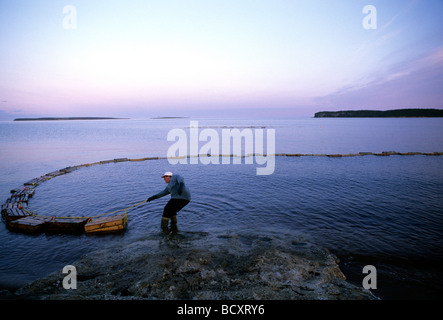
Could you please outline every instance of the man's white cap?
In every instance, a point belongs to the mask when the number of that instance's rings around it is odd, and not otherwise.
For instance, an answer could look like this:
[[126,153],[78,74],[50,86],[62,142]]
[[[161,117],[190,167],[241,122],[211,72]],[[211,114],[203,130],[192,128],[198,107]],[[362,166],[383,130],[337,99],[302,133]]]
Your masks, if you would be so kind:
[[174,174],[171,172],[165,172],[163,176],[161,177],[164,178],[166,176],[171,176]]

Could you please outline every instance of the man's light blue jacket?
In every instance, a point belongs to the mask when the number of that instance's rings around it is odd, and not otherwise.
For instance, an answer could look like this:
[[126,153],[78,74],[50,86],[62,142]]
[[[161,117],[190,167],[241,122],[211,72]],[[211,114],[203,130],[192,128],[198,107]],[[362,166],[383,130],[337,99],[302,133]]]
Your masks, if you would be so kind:
[[152,197],[152,198],[156,199],[164,196],[168,194],[171,194],[171,199],[182,199],[190,201],[191,199],[191,194],[189,190],[186,186],[184,182],[184,178],[177,174],[173,174],[170,180],[170,181],[165,189]]

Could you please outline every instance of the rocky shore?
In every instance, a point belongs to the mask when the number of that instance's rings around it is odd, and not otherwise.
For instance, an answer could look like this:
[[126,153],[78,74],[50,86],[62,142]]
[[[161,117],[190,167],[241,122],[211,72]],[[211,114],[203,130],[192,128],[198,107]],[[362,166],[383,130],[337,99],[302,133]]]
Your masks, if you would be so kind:
[[361,299],[377,299],[370,291],[348,283],[339,268],[337,258],[325,249],[299,239],[281,239],[255,236],[221,235],[217,236],[217,241],[210,241],[207,233],[180,233],[173,235],[154,235],[87,254],[72,264],[77,270],[77,289],[64,289],[62,283],[67,274],[63,274],[61,270],[53,273],[26,286],[7,296],[8,299],[69,300],[77,299],[97,300],[145,299],[216,300],[227,299],[231,300],[268,299],[276,300]]

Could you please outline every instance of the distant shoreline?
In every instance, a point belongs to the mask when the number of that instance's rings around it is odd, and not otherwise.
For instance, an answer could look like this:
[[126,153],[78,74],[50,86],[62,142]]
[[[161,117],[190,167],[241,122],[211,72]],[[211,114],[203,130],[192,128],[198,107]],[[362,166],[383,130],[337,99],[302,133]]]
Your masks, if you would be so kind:
[[314,118],[383,118],[398,117],[396,118],[404,117],[408,118],[427,117],[443,117],[443,109],[397,109],[393,110],[380,111],[376,110],[356,110],[334,111],[324,111],[315,113]]
[[154,120],[161,119],[185,119],[190,117],[174,116],[157,116],[159,117],[154,117],[150,119],[156,119]]
[[113,120],[130,119],[128,118],[123,118],[103,117],[42,117],[38,118],[17,118],[12,121],[53,121],[72,120]]

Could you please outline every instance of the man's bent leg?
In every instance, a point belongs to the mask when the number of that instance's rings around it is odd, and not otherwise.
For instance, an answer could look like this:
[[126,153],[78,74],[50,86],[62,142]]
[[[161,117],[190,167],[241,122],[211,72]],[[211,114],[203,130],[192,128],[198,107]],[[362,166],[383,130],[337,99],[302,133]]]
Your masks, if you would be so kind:
[[171,230],[172,232],[176,232],[178,231],[177,224],[177,217],[175,214],[173,217],[172,215],[171,222]]
[[163,232],[167,233],[168,232],[168,228],[169,218],[163,217],[162,218],[161,223],[161,227],[163,231]]
[[[186,206],[189,202],[188,200],[178,199],[171,199],[166,205],[164,209],[162,223],[162,229],[167,231],[167,227],[169,219],[171,219],[171,231],[177,231],[177,214],[182,208]],[[164,229],[163,224],[163,219],[168,219],[164,222],[166,226]]]

